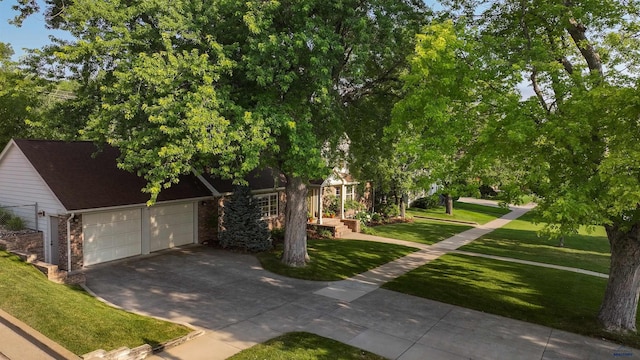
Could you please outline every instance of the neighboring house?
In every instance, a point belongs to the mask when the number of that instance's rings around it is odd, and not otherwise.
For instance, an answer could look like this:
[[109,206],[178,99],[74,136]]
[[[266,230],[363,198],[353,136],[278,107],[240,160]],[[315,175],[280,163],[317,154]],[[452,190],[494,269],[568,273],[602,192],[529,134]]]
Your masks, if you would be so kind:
[[64,270],[77,270],[85,266],[148,253],[177,246],[207,241],[206,220],[211,212],[212,193],[194,176],[183,177],[180,182],[162,191],[156,204],[150,207],[146,205],[149,195],[140,191],[146,184],[144,179],[126,171],[117,168],[116,161],[119,154],[117,149],[107,146],[100,150],[92,142],[73,142],[26,140],[11,140],[0,155],[0,205],[7,206],[37,203],[38,215],[34,216],[33,212],[24,214],[16,213],[26,221],[28,227],[42,230],[44,245],[44,261],[57,265]]

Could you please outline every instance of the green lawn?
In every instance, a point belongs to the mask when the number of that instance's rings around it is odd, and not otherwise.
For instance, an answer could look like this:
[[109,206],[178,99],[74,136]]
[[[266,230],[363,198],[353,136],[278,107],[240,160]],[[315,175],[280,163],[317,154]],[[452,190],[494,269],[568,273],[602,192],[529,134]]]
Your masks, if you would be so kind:
[[409,241],[426,244],[433,244],[446,239],[456,234],[472,228],[471,226],[460,224],[450,224],[434,221],[418,219],[411,223],[400,223],[370,227],[370,234],[378,236]]
[[385,360],[382,357],[334,340],[308,333],[300,332],[294,332],[285,334],[261,344],[256,345],[237,354],[229,358],[229,360],[260,360],[264,359],[275,360],[288,360],[292,359],[301,360],[314,360],[318,359],[333,360]]
[[79,287],[61,285],[48,281],[43,274],[30,265],[4,251],[0,251],[0,308],[16,317],[76,354],[81,355],[99,349],[112,350],[121,346],[134,347],[148,342],[151,346],[188,334],[191,330],[183,326],[133,314],[110,307],[94,298]]
[[447,215],[443,206],[431,209],[410,208],[407,212],[410,216],[423,216],[442,219],[451,220],[470,222],[481,224],[485,224],[510,212],[509,209],[465,203],[463,202],[454,202],[454,206],[453,215]]
[[[612,338],[612,335],[601,331],[595,321],[606,286],[606,279],[571,272],[481,258],[449,254],[406,274],[384,285],[384,288],[429,299],[517,319],[590,336]],[[625,336],[611,339],[635,347],[640,347],[640,335]]]
[[329,239],[325,240],[308,240],[308,251],[311,261],[305,268],[292,268],[281,263],[282,246],[280,246],[275,250],[258,254],[257,256],[262,265],[266,270],[289,277],[312,280],[331,281],[345,279],[377,267],[418,250],[414,248],[391,244],[356,240]]
[[609,244],[603,227],[596,227],[591,234],[583,228],[578,234],[566,237],[564,243],[564,247],[559,247],[557,239],[552,240],[545,236],[539,236],[538,231],[544,225],[531,223],[532,216],[526,213],[524,216],[461,248],[460,250],[527,260],[572,267],[604,273],[609,273],[610,253]]

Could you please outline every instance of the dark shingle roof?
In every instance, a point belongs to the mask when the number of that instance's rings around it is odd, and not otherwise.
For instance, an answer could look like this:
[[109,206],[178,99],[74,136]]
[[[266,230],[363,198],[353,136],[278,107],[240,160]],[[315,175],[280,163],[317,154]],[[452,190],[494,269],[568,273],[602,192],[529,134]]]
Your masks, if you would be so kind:
[[[286,179],[283,174],[276,170],[271,168],[267,168],[263,169],[257,169],[250,172],[245,178],[251,191],[271,190],[283,187],[286,185]],[[233,181],[229,179],[223,179],[217,178],[210,174],[206,174],[204,177],[219,193],[224,194],[233,192]]]
[[[100,151],[93,142],[71,142],[36,140],[15,140],[15,142],[38,172],[66,209],[70,211],[77,210],[140,204],[146,203],[150,196],[140,190],[147,184],[144,179],[126,171],[117,168],[116,161],[120,151],[107,145]],[[158,196],[158,202],[206,197],[212,195],[195,176],[185,176],[180,179],[179,184],[175,184],[168,189],[164,189]]]

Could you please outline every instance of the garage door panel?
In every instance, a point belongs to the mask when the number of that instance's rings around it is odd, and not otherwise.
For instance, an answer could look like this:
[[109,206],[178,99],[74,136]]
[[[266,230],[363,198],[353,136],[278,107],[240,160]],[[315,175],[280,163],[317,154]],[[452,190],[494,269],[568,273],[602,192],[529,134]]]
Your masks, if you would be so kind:
[[86,214],[83,217],[84,253],[84,261],[85,265],[90,265],[137,255],[141,254],[141,211],[138,209],[134,210],[118,211],[104,213]]
[[150,208],[150,250],[155,251],[188,244],[193,243],[194,233],[193,227],[194,219],[193,206],[191,202],[186,204],[162,205]]

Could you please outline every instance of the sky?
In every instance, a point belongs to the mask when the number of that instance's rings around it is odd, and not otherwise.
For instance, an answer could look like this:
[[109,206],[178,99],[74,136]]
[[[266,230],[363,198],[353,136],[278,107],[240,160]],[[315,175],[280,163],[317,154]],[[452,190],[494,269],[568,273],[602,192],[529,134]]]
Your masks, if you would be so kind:
[[64,38],[71,37],[63,32],[51,30],[46,28],[43,14],[35,14],[27,18],[20,28],[8,23],[17,13],[10,8],[17,2],[14,0],[0,0],[0,42],[10,43],[15,53],[12,60],[17,60],[25,54],[22,48],[39,48],[50,43],[49,36],[53,35]]

